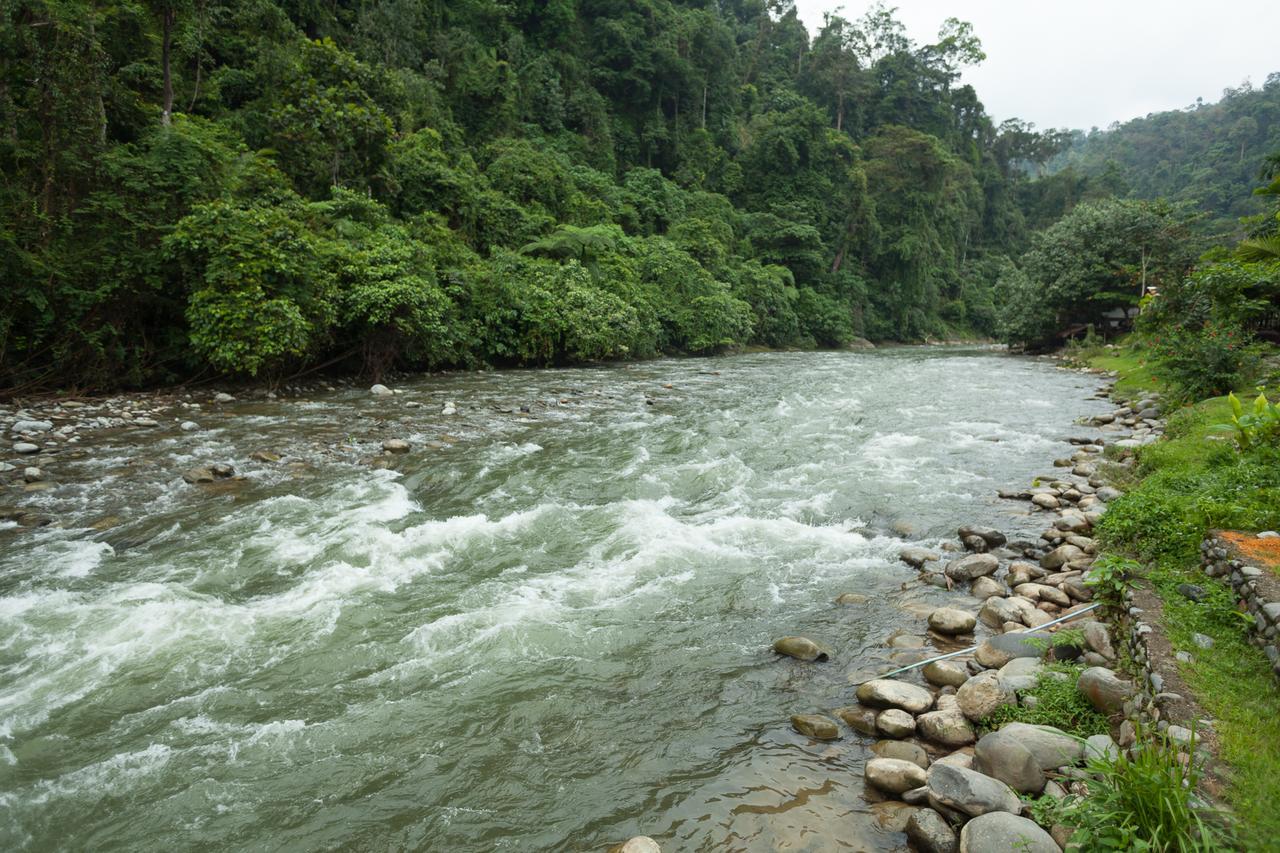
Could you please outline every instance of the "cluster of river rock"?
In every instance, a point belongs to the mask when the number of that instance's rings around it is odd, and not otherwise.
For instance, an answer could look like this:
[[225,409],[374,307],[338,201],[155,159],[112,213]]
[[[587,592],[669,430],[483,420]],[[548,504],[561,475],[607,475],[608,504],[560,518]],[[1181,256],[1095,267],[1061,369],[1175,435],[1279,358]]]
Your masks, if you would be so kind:
[[[1106,437],[1072,438],[1073,455],[1054,461],[1059,474],[1022,491],[1000,493],[1002,497],[1026,501],[1048,522],[1038,541],[1010,541],[997,529],[960,527],[958,543],[946,543],[951,555],[915,548],[903,549],[900,559],[919,570],[921,581],[969,595],[968,607],[939,607],[927,616],[929,633],[939,647],[975,643],[960,654],[927,663],[917,671],[924,683],[909,682],[917,672],[870,680],[857,687],[855,703],[833,713],[795,715],[790,722],[799,733],[822,741],[842,738],[845,727],[875,742],[863,773],[870,790],[917,806],[906,819],[906,833],[917,849],[929,853],[985,853],[997,850],[1055,853],[1065,847],[1073,829],[1062,825],[1039,826],[1019,795],[1087,795],[1090,758],[1111,756],[1135,744],[1135,729],[1121,718],[1136,692],[1135,684],[1117,672],[1112,632],[1092,603],[1091,570],[1098,548],[1091,531],[1120,492],[1108,485],[1100,471],[1103,449],[1108,441],[1121,449],[1113,464],[1128,466],[1125,450],[1156,440],[1164,431],[1157,398],[1132,403],[1090,420]],[[1069,678],[1045,667],[1046,660],[1071,660],[1083,665],[1076,687],[1092,706],[1112,720],[1116,737],[1102,733],[1084,740],[1052,727],[1011,722],[995,727],[986,723],[1003,707],[1037,702],[1031,690],[1040,678]],[[814,663],[829,657],[822,644],[805,637],[783,637],[773,647],[780,654]]]

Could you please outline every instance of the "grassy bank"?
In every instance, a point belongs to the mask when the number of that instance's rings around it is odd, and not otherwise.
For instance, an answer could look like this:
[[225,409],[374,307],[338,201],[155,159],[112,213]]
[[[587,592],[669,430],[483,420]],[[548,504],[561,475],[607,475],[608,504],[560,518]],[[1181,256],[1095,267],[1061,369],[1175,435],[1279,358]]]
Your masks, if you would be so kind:
[[[1238,612],[1228,587],[1206,579],[1199,569],[1199,545],[1208,530],[1218,528],[1257,530],[1280,528],[1280,452],[1269,448],[1241,454],[1228,434],[1214,428],[1230,420],[1228,399],[1218,396],[1171,413],[1164,441],[1140,449],[1133,469],[1118,469],[1116,478],[1126,494],[1111,505],[1099,531],[1108,551],[1142,561],[1142,578],[1164,601],[1162,628],[1176,650],[1191,653],[1191,662],[1179,662],[1180,674],[1215,721],[1227,803],[1236,816],[1240,840],[1248,849],[1274,850],[1280,835],[1280,814],[1273,806],[1280,798],[1280,693],[1264,653],[1247,643],[1247,618]],[[1090,365],[1119,373],[1117,392],[1122,396],[1163,389],[1157,375],[1138,352],[1119,348],[1089,355]],[[1195,602],[1179,591],[1179,585],[1191,583],[1207,591],[1203,601]],[[1213,638],[1212,648],[1200,648],[1192,639],[1196,633]]]

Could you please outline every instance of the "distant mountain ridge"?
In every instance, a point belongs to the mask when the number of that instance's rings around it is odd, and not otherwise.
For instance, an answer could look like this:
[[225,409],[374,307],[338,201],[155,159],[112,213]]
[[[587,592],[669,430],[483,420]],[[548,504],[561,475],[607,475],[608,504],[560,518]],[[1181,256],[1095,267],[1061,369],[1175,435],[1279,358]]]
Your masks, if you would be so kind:
[[1164,198],[1176,202],[1187,202],[1209,214],[1203,226],[1216,236],[1238,236],[1242,231],[1239,219],[1263,213],[1265,206],[1251,196],[1266,156],[1280,149],[1280,72],[1274,72],[1260,88],[1246,83],[1237,88],[1225,90],[1221,99],[1213,103],[1199,102],[1185,109],[1160,112],[1114,125],[1105,130],[1071,131],[1069,145],[1048,163],[1047,172],[1052,175],[1069,169],[1109,185],[1117,196],[1144,199]]

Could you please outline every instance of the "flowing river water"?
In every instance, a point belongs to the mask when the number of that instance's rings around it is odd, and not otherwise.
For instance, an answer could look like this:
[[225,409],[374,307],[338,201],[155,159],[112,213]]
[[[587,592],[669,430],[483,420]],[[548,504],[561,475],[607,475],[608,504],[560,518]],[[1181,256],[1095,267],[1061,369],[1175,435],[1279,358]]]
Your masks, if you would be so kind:
[[[816,744],[790,730],[788,716],[850,705],[853,679],[916,653],[887,647],[894,633],[921,635],[929,607],[965,599],[922,584],[896,554],[905,544],[937,546],[963,522],[1038,533],[1022,504],[997,500],[995,489],[1026,484],[1049,467],[1076,417],[1103,410],[1092,378],[984,349],[906,348],[869,352],[760,354],[591,368],[420,377],[381,399],[363,389],[205,407],[199,431],[127,428],[90,439],[87,454],[61,468],[60,485],[26,499],[61,522],[38,530],[0,529],[0,848],[10,850],[598,850],[642,832],[672,850],[894,850],[906,847],[895,809],[863,791],[864,738]],[[802,633],[832,647],[832,662],[808,665],[773,655],[772,639]],[[180,480],[184,467],[228,460],[247,479],[194,487]],[[387,471],[360,463],[390,437],[414,443]],[[286,455],[276,465],[248,459],[260,447]],[[843,591],[867,595],[862,605],[834,606]],[[105,515],[120,521],[101,533],[87,526]]]

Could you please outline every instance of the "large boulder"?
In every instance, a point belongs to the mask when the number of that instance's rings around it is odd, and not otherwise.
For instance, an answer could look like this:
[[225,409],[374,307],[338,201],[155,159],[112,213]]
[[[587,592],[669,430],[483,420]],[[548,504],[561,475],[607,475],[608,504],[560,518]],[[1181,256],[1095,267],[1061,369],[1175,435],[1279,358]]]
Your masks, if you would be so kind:
[[908,820],[906,833],[920,853],[956,853],[958,846],[956,834],[946,820],[937,812],[931,809],[922,808],[914,811]]
[[986,671],[971,678],[957,690],[956,697],[958,707],[965,717],[976,722],[985,719],[1001,707],[1016,704],[1016,696],[1013,690],[1003,683],[996,672]]
[[817,643],[805,637],[784,637],[774,641],[773,650],[779,654],[805,661],[824,661],[828,659],[828,651]]
[[957,609],[944,607],[935,610],[928,616],[928,623],[931,629],[943,634],[952,635],[971,633],[976,625],[976,619],[973,615]]
[[972,725],[962,712],[957,709],[935,711],[922,714],[916,718],[917,733],[929,741],[946,747],[961,747],[975,742],[976,735]]
[[1123,708],[1124,702],[1134,694],[1134,686],[1132,682],[1120,678],[1110,669],[1094,666],[1083,671],[1078,679],[1077,687],[1097,710],[1109,715],[1119,713]]
[[989,554],[971,554],[971,555],[949,562],[944,569],[946,575],[956,581],[971,581],[979,577],[988,576],[994,573],[999,567],[999,561],[996,557]]
[[897,707],[914,714],[919,714],[929,709],[933,704],[933,694],[925,688],[899,681],[888,679],[875,679],[859,686],[856,692],[857,699],[862,704],[877,708]]
[[1000,733],[1016,739],[1032,753],[1042,771],[1076,764],[1082,757],[1084,750],[1084,742],[1054,727],[1016,722],[1010,722],[1001,727]]
[[997,731],[988,733],[978,740],[974,752],[974,769],[1005,783],[1020,793],[1038,793],[1043,789],[1046,780],[1035,757],[1027,747],[1013,735]]
[[999,851],[1017,851],[1021,853],[1060,853],[1060,847],[1047,832],[1031,820],[1007,812],[991,812],[975,818],[964,825],[961,832],[959,844],[959,853],[995,853]]
[[872,758],[865,764],[864,775],[867,782],[876,788],[887,793],[897,795],[924,785],[926,781],[926,771],[915,763],[904,760],[889,758]]
[[1016,793],[1006,784],[981,773],[944,763],[936,763],[927,771],[927,784],[929,788],[931,804],[935,802],[973,817],[999,811],[1017,813],[1021,808],[1021,803]]

